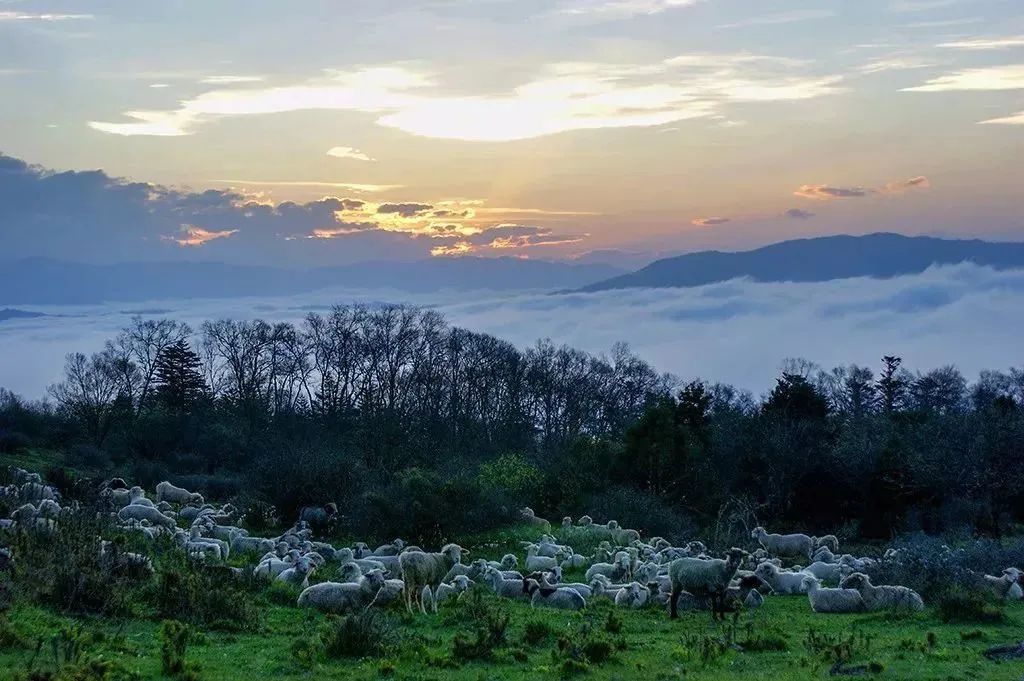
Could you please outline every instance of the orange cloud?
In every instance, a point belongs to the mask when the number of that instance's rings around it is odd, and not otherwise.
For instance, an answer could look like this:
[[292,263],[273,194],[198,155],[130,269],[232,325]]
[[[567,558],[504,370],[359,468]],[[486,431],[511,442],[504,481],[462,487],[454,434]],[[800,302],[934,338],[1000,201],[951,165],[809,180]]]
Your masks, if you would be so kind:
[[692,224],[696,226],[703,227],[719,225],[727,223],[731,221],[731,218],[719,217],[708,217],[706,218],[699,218],[692,220]]
[[180,229],[182,236],[177,237],[171,236],[164,236],[163,239],[175,242],[182,247],[197,247],[214,240],[229,237],[238,232],[237,229],[218,231],[211,231],[192,225],[184,224]]

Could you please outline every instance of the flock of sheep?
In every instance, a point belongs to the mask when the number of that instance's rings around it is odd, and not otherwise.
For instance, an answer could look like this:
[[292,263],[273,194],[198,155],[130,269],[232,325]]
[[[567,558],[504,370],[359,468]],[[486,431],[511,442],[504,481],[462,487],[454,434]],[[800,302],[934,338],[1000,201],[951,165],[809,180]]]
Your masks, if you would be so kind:
[[[848,613],[879,610],[918,611],[925,607],[919,594],[902,585],[873,585],[866,573],[877,564],[876,559],[840,553],[836,536],[813,537],[803,534],[773,534],[758,526],[750,535],[759,547],[752,552],[732,547],[721,557],[713,557],[698,540],[679,547],[658,536],[644,540],[638,531],[621,527],[613,520],[601,525],[585,515],[576,522],[564,517],[559,540],[551,532],[551,525],[527,508],[521,510],[522,521],[539,530],[536,542],[523,542],[524,557],[506,553],[499,562],[478,558],[465,562],[471,552],[454,543],[432,553],[398,539],[373,549],[361,541],[341,548],[314,539],[314,532],[328,528],[338,513],[335,504],[303,508],[295,525],[277,537],[255,537],[236,525],[241,515],[231,504],[216,506],[199,495],[165,481],[156,486],[154,498],[118,478],[104,482],[100,496],[118,527],[154,539],[166,533],[191,559],[220,565],[231,556],[249,557],[251,567],[229,567],[236,575],[289,583],[301,589],[296,605],[332,613],[350,613],[403,600],[408,611],[436,612],[443,602],[460,597],[475,584],[485,585],[502,598],[531,602],[532,606],[582,611],[594,599],[606,598],[623,608],[661,607],[675,619],[679,609],[710,608],[713,614],[758,609],[769,595],[805,594],[815,613]],[[12,468],[14,483],[0,490],[0,498],[15,508],[8,519],[0,519],[0,536],[13,531],[52,531],[62,516],[78,512],[74,506],[61,507],[59,492],[34,473]],[[1023,598],[1024,571],[1010,567],[999,576],[976,575],[978,583],[1002,600]],[[153,571],[148,556],[111,550],[110,542],[98,539],[98,558],[144,573]],[[568,541],[597,547],[590,556],[575,551]],[[584,581],[566,581],[564,572],[583,570]],[[16,558],[8,549],[0,548],[0,566]],[[888,550],[881,561],[900,561],[900,550]],[[329,581],[310,584],[315,572],[329,575]]]

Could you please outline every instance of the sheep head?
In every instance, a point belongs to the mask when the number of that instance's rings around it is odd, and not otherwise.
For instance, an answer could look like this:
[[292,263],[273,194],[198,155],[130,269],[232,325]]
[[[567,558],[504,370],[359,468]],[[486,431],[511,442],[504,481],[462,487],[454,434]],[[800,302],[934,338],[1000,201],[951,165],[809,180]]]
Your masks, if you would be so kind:
[[842,588],[861,590],[866,586],[870,586],[870,581],[866,574],[858,572],[854,572],[841,581],[840,586]]

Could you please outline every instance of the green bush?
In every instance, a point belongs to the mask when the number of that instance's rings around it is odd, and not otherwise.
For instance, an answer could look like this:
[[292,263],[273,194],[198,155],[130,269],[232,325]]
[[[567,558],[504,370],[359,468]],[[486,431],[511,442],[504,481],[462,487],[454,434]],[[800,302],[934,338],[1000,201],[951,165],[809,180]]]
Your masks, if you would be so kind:
[[216,629],[228,631],[253,631],[259,628],[262,613],[253,594],[242,589],[236,578],[230,571],[204,569],[186,562],[181,562],[174,566],[167,566],[158,572],[155,582],[151,589],[151,600],[158,616],[165,619],[177,620],[207,629]]
[[545,640],[553,634],[553,630],[549,624],[543,620],[530,620],[525,623],[523,639],[528,645],[535,646]]
[[398,637],[394,625],[386,615],[374,610],[368,610],[358,614],[330,618],[321,635],[324,653],[329,659],[350,658],[383,657],[395,643]]
[[940,594],[936,601],[936,606],[939,617],[945,623],[993,623],[1002,621],[1005,616],[1003,609],[990,603],[983,593],[961,587],[953,587]]

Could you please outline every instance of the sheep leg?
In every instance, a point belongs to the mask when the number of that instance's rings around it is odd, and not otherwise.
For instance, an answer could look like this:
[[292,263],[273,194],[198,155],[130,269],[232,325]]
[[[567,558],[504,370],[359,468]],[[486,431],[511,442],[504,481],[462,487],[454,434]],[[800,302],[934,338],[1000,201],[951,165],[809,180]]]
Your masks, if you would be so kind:
[[681,587],[673,584],[670,596],[670,619],[678,619],[677,603],[682,591]]

